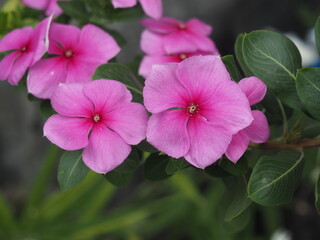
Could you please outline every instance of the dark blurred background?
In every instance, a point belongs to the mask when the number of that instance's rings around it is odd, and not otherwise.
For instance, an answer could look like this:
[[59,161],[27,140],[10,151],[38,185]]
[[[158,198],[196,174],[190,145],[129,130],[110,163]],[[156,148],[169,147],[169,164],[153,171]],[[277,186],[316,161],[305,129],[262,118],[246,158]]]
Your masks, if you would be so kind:
[[[253,30],[271,28],[283,32],[294,32],[303,39],[308,31],[314,24],[317,17],[320,13],[320,0],[314,0],[163,0],[164,8],[164,16],[170,16],[182,20],[187,20],[195,16],[213,27],[212,37],[222,55],[233,54],[233,46],[238,33],[249,32]],[[26,93],[18,88],[13,87],[5,82],[0,82],[0,186],[5,192],[9,199],[16,202],[25,196],[32,181],[40,166],[49,142],[43,137],[42,128],[44,121],[39,112],[39,103],[28,101]],[[143,54],[139,49],[139,41],[142,28],[137,22],[113,24],[112,27],[119,30],[129,42],[122,50],[119,56],[121,62],[131,61],[135,56]],[[301,233],[306,235],[313,231],[319,231],[315,225],[320,221],[315,222],[311,219],[307,219],[304,223],[312,228]],[[288,221],[292,221],[295,227],[298,223],[291,219],[291,212],[288,216]],[[305,238],[297,235],[296,239],[315,239],[311,236]],[[0,7],[4,4],[6,0],[0,0]]]

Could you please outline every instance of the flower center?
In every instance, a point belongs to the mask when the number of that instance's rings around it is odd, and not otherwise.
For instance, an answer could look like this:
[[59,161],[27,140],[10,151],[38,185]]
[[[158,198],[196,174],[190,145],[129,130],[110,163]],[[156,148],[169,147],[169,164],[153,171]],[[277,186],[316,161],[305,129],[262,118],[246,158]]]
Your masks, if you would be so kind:
[[186,59],[187,57],[187,55],[182,53],[182,54],[179,55],[179,59],[182,60]]
[[65,51],[65,55],[68,59],[69,58],[73,56],[73,51],[72,50],[69,50]]
[[180,23],[178,27],[179,27],[179,29],[183,30],[187,28],[185,24],[181,23]]
[[95,115],[94,113],[93,120],[95,123],[99,123],[101,120],[101,116],[100,115],[96,113]]
[[27,46],[25,46],[21,48],[21,52],[25,52],[27,50]]
[[191,115],[193,115],[193,114],[198,112],[199,110],[199,106],[196,104],[192,103],[191,102],[187,108],[187,112]]

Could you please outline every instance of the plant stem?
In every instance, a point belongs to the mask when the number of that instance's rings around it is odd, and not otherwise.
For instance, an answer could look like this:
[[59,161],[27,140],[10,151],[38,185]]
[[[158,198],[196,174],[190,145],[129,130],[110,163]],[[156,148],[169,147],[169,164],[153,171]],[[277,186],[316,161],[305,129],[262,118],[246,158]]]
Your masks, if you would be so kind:
[[270,141],[260,144],[252,143],[251,142],[249,146],[252,148],[259,149],[280,150],[293,150],[300,151],[306,148],[309,148],[320,147],[320,138],[317,138],[313,139],[301,139],[300,141],[292,143],[285,143],[278,141]]

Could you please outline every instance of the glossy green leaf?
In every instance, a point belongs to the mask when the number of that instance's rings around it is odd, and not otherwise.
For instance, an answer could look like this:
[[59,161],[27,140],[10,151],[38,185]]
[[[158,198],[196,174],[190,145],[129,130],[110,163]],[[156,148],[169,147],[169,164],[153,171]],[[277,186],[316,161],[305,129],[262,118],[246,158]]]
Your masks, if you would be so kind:
[[143,86],[141,84],[135,76],[130,70],[129,68],[122,64],[114,63],[107,63],[109,64],[104,64],[99,66],[96,70],[93,76],[93,79],[107,79],[116,80],[121,82],[126,85],[126,86],[131,92],[133,96],[133,101],[139,102],[142,103],[142,90]]
[[315,38],[317,49],[320,56],[320,17],[318,17],[318,18],[315,25]]
[[89,170],[85,165],[82,160],[82,154],[81,150],[77,150],[79,151],[66,151],[61,157],[58,169],[58,182],[62,190],[67,190],[75,186],[81,182],[86,176]]
[[243,72],[247,77],[252,76],[253,76],[253,74],[247,65],[243,57],[243,40],[245,35],[243,34],[239,34],[237,38],[235,44],[235,52],[236,58]]
[[166,166],[165,170],[168,175],[170,175],[180,171],[186,168],[192,166],[183,158],[176,159],[172,158],[171,158],[167,165]]
[[141,158],[140,152],[133,148],[129,156],[125,159],[123,163],[112,171],[105,174],[106,179],[111,183],[116,186],[124,186],[128,184],[132,177],[134,173],[138,168],[140,164]]
[[86,6],[83,1],[79,0],[75,1],[69,1],[65,2],[63,1],[59,1],[57,2],[58,4],[62,9],[64,14],[65,14],[79,21],[80,22],[85,23],[83,22],[88,22],[89,18],[89,16],[86,10]]
[[232,55],[226,55],[221,58],[227,69],[232,79],[233,80],[237,82],[241,80],[242,77],[235,62],[234,56]]
[[298,109],[302,109],[302,106],[297,94],[295,83],[297,69],[301,67],[301,57],[299,51],[292,41],[280,33],[264,30],[254,31],[248,34],[240,35],[236,43],[236,50],[237,58],[241,66],[245,68],[244,71],[248,72],[247,67],[249,70],[250,74],[258,77],[263,80],[271,91],[282,101],[293,108]]
[[320,214],[320,175],[319,173],[318,177],[315,187],[315,205],[318,213]]
[[225,221],[229,222],[236,218],[248,208],[252,202],[248,197],[247,194],[247,187],[245,182],[243,178],[241,177],[237,177],[237,179],[236,183],[233,187],[233,194],[232,201],[227,210],[225,217]]
[[301,100],[301,101],[311,115],[318,120],[320,120],[320,68],[306,68],[298,70],[297,79],[297,86],[298,94]]
[[171,159],[169,156],[165,155],[159,155],[159,153],[153,153],[149,155],[149,156],[146,160],[144,166],[144,174],[146,179],[154,181],[159,180],[161,180],[167,178],[172,175],[166,173],[166,167],[169,162]]
[[303,168],[303,153],[290,151],[284,151],[272,156],[264,156],[260,158],[254,168],[248,183],[248,195],[253,201],[261,205],[268,206],[278,206],[290,202],[301,176]]
[[212,177],[221,178],[223,178],[232,176],[231,174],[226,171],[217,163],[217,162],[209,166],[204,169],[205,173],[206,173]]
[[229,173],[236,176],[240,176],[245,175],[248,171],[249,170],[248,163],[247,159],[244,157],[240,158],[237,163],[234,163],[229,160],[230,159],[224,158],[222,159],[220,163],[220,167]]

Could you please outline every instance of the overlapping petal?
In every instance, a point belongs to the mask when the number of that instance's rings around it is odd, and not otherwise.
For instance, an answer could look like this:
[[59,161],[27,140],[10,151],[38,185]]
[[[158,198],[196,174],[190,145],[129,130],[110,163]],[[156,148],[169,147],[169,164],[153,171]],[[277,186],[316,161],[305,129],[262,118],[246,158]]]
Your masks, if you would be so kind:
[[242,91],[243,92],[244,92],[249,101],[250,105],[253,105],[261,101],[264,97],[267,91],[267,88],[264,82],[258,78],[253,76],[254,77],[245,78],[240,81],[239,82],[238,84]]
[[84,84],[78,83],[74,83],[72,84],[60,84],[55,91],[51,98],[51,104],[55,111],[60,114],[64,116],[73,117],[84,117],[89,118],[94,112],[94,106],[92,102],[85,96],[83,91],[84,87]]
[[189,117],[184,109],[179,110],[169,110],[154,114],[150,118],[148,123],[147,132],[147,141],[159,150],[166,153],[170,156],[177,158],[184,156],[189,150],[190,146],[190,140],[188,134],[187,128],[187,124]]
[[96,112],[102,112],[107,113],[118,107],[118,105],[125,104],[123,103],[128,103],[132,100],[132,96],[128,89],[125,86],[125,85],[117,81],[111,80],[105,81],[107,80],[96,80],[88,84],[86,84],[83,91],[85,96],[90,99],[94,106]]
[[188,38],[188,34],[182,31],[176,31],[164,36],[163,37],[163,46],[167,54],[174,54],[182,52],[192,52],[198,50],[198,47]]
[[112,0],[112,3],[115,8],[124,8],[133,7],[135,4],[136,6],[137,0]]
[[121,105],[104,115],[102,122],[109,128],[120,135],[124,141],[128,144],[132,145],[136,145],[146,137],[146,128],[147,124],[148,116],[144,108],[141,104],[135,103],[126,103]]
[[245,152],[249,144],[250,139],[249,138],[245,130],[241,130],[243,131],[239,131],[237,134],[233,135],[231,143],[230,143],[226,152],[226,155],[228,159],[235,163],[238,161]]
[[147,54],[153,56],[161,56],[166,54],[166,53],[163,47],[163,38],[161,35],[157,34],[154,33],[148,30],[144,30],[142,33],[141,37],[140,46],[142,50],[143,51]]
[[121,164],[127,157],[131,151],[131,147],[116,133],[110,130],[102,124],[99,124],[94,127],[90,136],[89,144],[84,150],[82,154],[83,161],[89,168],[98,173],[105,173],[110,171]]
[[250,125],[253,120],[249,103],[246,97],[242,92],[236,83],[232,81],[221,81],[216,87],[216,89],[208,100],[200,105],[200,109],[201,113],[208,121],[218,125],[227,129],[232,134],[234,134]]
[[253,110],[252,113],[254,119],[252,123],[245,129],[248,136],[250,140],[251,141],[255,143],[262,143],[268,140],[270,134],[268,124],[266,117],[261,111],[257,110]]
[[33,8],[39,10],[44,10],[48,5],[48,0],[22,0],[23,3],[27,6],[31,8]]
[[25,28],[16,29],[10,32],[6,35],[0,40],[0,52],[5,51],[22,49],[24,47],[28,45],[31,40],[31,37],[33,32],[33,28],[31,27],[23,27]]
[[140,21],[140,23],[151,31],[160,34],[168,34],[178,30],[178,25],[183,23],[173,18],[165,17],[162,18],[158,20],[157,20],[149,18],[144,19]]
[[31,52],[29,53],[24,53],[19,56],[16,60],[11,70],[9,75],[8,82],[13,85],[17,85],[18,83],[24,75],[29,67],[32,63],[34,54]]
[[173,62],[179,62],[178,58],[174,56],[144,56],[140,64],[139,69],[139,75],[140,75],[146,78],[151,70],[153,65],[158,64]]
[[8,78],[11,71],[15,62],[20,55],[20,53],[16,51],[17,52],[13,52],[4,57],[0,62],[0,81],[6,80]]
[[93,125],[91,121],[87,119],[83,118],[72,118],[66,117],[56,114],[48,119],[44,126],[44,134],[51,142],[64,149],[70,151],[80,149],[86,147],[88,144],[88,139],[89,133]]
[[176,75],[180,83],[187,89],[191,96],[191,98],[196,98],[199,100],[203,101],[211,97],[215,91],[219,83],[223,81],[231,81],[230,76],[223,63],[220,57],[208,55],[209,56],[196,56],[189,58],[178,64],[176,71]]
[[203,22],[195,18],[191,18],[186,24],[188,29],[188,31],[195,33],[194,34],[205,36],[206,36],[210,35],[212,31],[212,27],[210,25],[206,24]]
[[162,0],[140,0],[140,2],[145,13],[149,16],[153,18],[157,19],[161,18],[163,9],[162,8]]
[[29,75],[27,80],[27,84],[28,90],[31,93],[35,96],[41,98],[50,98],[57,87],[60,83],[64,83],[67,73],[67,62],[64,61],[64,57],[55,57],[53,58],[43,59],[39,61],[32,66],[29,71]]
[[185,159],[193,165],[199,168],[204,168],[210,165],[219,159],[225,152],[231,140],[231,136],[229,132],[224,128],[220,126],[211,123],[198,114],[190,117],[187,128],[190,140],[190,148],[188,152],[185,156]]
[[145,86],[143,91],[144,99],[144,103],[148,111],[153,113],[157,113],[171,108],[180,107],[185,107],[186,102],[190,99],[188,92],[182,85],[178,80],[175,74],[177,63],[169,63],[165,65],[154,65],[152,69],[145,82]]

